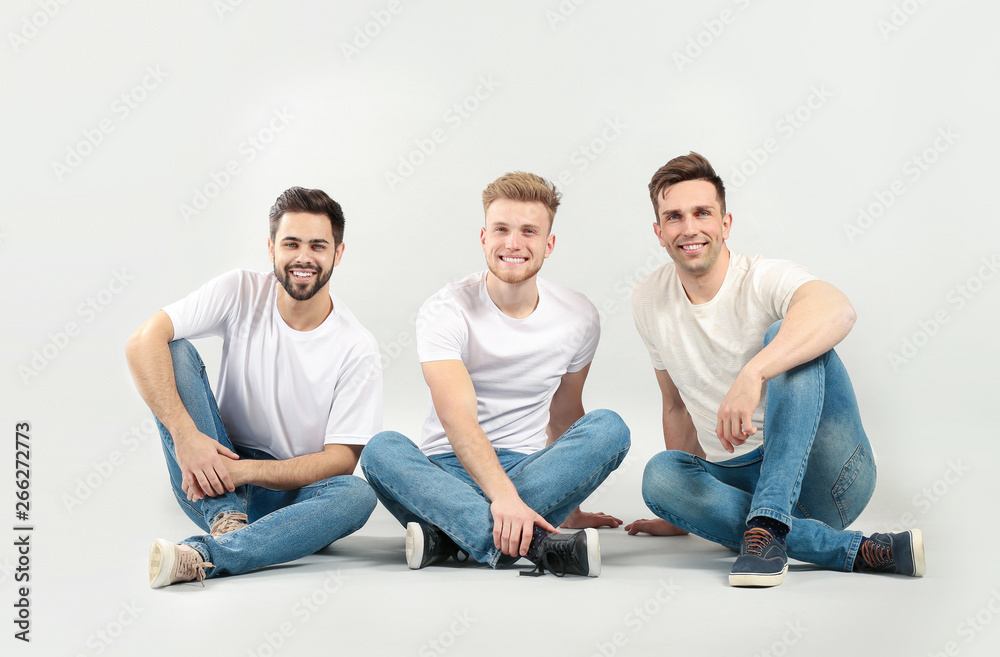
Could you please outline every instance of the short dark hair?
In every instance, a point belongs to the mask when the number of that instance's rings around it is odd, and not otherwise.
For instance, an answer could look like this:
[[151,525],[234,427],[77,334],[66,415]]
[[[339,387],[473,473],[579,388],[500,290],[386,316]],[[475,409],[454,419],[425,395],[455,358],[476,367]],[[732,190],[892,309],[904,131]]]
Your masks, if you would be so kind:
[[657,199],[666,188],[681,182],[693,180],[706,180],[715,186],[722,214],[726,215],[726,205],[724,184],[709,162],[704,156],[692,151],[690,154],[676,157],[656,171],[649,184],[649,191],[657,221],[659,221]]
[[291,187],[282,193],[276,200],[270,211],[270,238],[273,242],[281,219],[286,212],[297,212],[326,215],[330,220],[336,247],[342,242],[345,222],[341,206],[320,189],[307,189],[300,187]]

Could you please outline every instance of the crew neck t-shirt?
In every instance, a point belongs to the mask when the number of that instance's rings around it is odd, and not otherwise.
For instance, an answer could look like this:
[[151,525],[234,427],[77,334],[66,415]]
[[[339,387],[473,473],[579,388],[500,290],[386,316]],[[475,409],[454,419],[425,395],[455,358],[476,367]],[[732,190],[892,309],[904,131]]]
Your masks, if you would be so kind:
[[233,444],[261,450],[281,460],[323,450],[326,444],[364,445],[382,426],[382,381],[379,350],[374,337],[364,328],[343,302],[330,294],[333,308],[321,325],[310,331],[295,331],[284,322],[276,306],[280,285],[273,273],[234,270],[213,279],[183,299],[163,308],[173,324],[174,339],[216,336],[223,338],[223,352],[216,392],[220,415]]
[[[417,316],[417,351],[421,362],[460,360],[465,364],[475,388],[478,406],[478,421],[494,448],[531,454],[544,448],[551,400],[565,373],[581,371],[592,360],[600,337],[600,324],[597,310],[583,294],[538,278],[538,303],[531,315],[522,319],[508,317],[496,305],[487,292],[485,270],[447,285],[423,304]],[[427,455],[454,452],[431,401],[429,415],[423,426],[419,448]]]
[[763,348],[764,335],[771,324],[784,317],[793,294],[803,283],[816,279],[803,267],[792,262],[732,253],[724,282],[714,298],[703,304],[694,304],[688,299],[673,262],[668,263],[637,283],[631,296],[636,326],[648,350],[655,369],[667,371],[696,427],[699,442],[709,461],[725,461],[760,447],[765,438],[764,415],[766,396],[766,385],[752,419],[758,431],[731,454],[724,449],[716,434],[718,409],[742,368]]

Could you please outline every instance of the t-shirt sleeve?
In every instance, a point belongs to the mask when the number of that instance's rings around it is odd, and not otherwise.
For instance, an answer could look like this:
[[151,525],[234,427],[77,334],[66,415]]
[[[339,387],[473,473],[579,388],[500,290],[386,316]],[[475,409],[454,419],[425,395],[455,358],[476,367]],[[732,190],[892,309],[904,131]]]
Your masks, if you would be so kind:
[[586,304],[586,309],[575,330],[581,342],[576,354],[570,362],[567,368],[567,372],[577,372],[581,370],[593,360],[600,338],[600,323],[599,314],[596,308],[589,300],[585,300]]
[[365,445],[373,435],[382,430],[383,414],[383,393],[381,363],[379,352],[374,347],[360,352],[358,357],[348,361],[343,374],[338,380],[324,440],[325,444]]
[[805,267],[786,260],[760,260],[754,264],[754,272],[752,279],[755,293],[770,313],[777,319],[784,318],[792,297],[797,289],[806,282],[819,279],[809,273]]
[[238,303],[242,278],[239,270],[234,270],[212,279],[184,298],[162,308],[172,322],[175,340],[185,338],[193,339],[211,336],[224,336],[234,316]]
[[661,370],[667,369],[663,362],[658,349],[650,339],[647,322],[647,318],[651,313],[650,305],[652,301],[643,292],[641,282],[632,289],[631,298],[634,323],[641,338],[649,353],[654,369]]
[[419,310],[416,322],[417,351],[420,362],[426,362],[446,360],[462,360],[464,349],[468,339],[468,324],[449,290],[446,288],[426,301]]

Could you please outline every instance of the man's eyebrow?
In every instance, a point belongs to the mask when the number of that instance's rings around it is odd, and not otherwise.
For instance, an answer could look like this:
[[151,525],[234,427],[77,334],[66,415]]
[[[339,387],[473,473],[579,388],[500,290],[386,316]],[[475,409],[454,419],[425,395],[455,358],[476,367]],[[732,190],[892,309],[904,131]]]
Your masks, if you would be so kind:
[[[693,206],[692,209],[693,212],[699,212],[704,210],[711,211],[715,210],[715,206],[708,204]],[[678,208],[666,208],[659,214],[662,216],[667,216],[680,213],[682,211]]]
[[[295,236],[283,236],[280,241],[284,242],[289,241],[302,242],[303,240]],[[329,241],[324,238],[316,238],[314,239],[308,240],[308,243],[318,243],[329,244]]]

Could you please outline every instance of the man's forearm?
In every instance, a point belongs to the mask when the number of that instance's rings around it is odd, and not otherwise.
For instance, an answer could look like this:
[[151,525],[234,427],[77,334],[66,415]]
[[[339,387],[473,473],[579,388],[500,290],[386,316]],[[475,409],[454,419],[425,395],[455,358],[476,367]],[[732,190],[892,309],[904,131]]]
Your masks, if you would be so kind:
[[704,451],[701,447],[697,437],[697,431],[685,407],[667,408],[663,410],[663,431],[665,447],[669,450],[678,450],[704,457]]
[[856,316],[853,308],[845,295],[831,285],[814,280],[815,291],[790,306],[778,333],[772,341],[744,366],[740,374],[762,383],[796,366],[814,359],[833,348],[847,336],[853,326]]
[[[343,446],[349,449],[334,452],[326,451],[308,454],[288,459],[272,460],[241,459],[227,464],[236,486],[249,484],[277,490],[294,490],[327,478],[353,473],[357,460],[353,446]],[[355,452],[360,455],[360,445]]]
[[494,500],[517,493],[513,484],[503,469],[487,436],[477,423],[474,427],[466,427],[462,429],[445,427],[450,442],[460,462],[489,500]]
[[163,424],[175,439],[195,428],[193,420],[185,408],[177,390],[173,369],[173,364],[168,343],[140,328],[127,342],[126,355],[130,371],[138,392],[152,412]]

